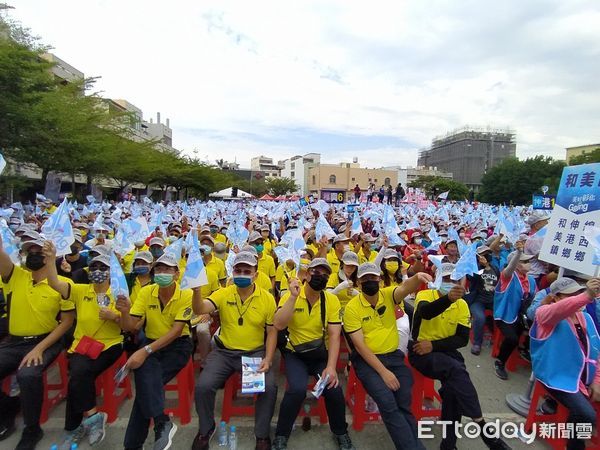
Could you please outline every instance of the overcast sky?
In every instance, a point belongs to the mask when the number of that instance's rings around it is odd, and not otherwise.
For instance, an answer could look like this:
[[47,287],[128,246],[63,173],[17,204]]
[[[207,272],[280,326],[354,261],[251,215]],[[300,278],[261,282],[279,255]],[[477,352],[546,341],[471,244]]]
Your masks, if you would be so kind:
[[124,98],[142,109],[147,120],[160,111],[163,119],[170,117],[176,148],[213,161],[219,156],[249,167],[250,157],[262,154],[278,160],[309,152],[321,152],[323,162],[350,161],[354,155],[366,166],[416,165],[417,150],[430,144],[432,138],[464,125],[506,127],[516,130],[518,157],[544,154],[564,159],[564,147],[600,142],[600,0],[571,0],[325,1],[228,1],[3,0],[16,8],[9,13],[51,45],[55,54],[89,76],[101,76],[97,86],[107,98]]

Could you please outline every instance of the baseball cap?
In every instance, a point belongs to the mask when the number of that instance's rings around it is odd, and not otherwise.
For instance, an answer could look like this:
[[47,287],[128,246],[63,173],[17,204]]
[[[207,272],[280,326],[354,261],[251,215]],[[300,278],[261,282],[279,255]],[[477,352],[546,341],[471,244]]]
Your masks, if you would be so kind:
[[148,251],[142,251],[135,254],[134,260],[142,260],[150,264],[154,262],[154,259],[152,253]]
[[343,254],[342,259],[342,263],[343,261],[344,265],[348,265],[359,266],[358,255],[352,251],[348,251]]
[[83,243],[81,232],[78,229],[74,228],[73,231],[74,238],[76,242]]
[[376,240],[375,236],[374,238],[370,233],[368,233],[364,235],[363,240],[365,242],[375,242]]
[[345,242],[351,240],[344,234],[339,233],[341,234],[336,235],[334,239],[333,240],[333,244],[335,244],[339,242]]
[[256,231],[252,231],[249,236],[248,241],[249,243],[254,242],[258,240],[262,240],[263,239],[262,235],[258,232]]
[[207,235],[202,235],[200,236],[199,237],[199,242],[207,241],[207,240],[214,244],[215,242],[214,238],[211,237],[213,236]]
[[449,263],[442,263],[441,268],[442,277],[446,277],[451,275],[453,272],[455,268],[455,264]]
[[214,251],[217,253],[222,253],[226,252],[226,245],[222,242],[217,242],[214,247]]
[[580,285],[574,280],[570,278],[565,277],[555,280],[550,286],[550,292],[553,294],[559,294],[557,293],[566,294],[573,294],[581,290],[585,289],[585,286]]
[[357,276],[359,279],[367,275],[375,275],[380,276],[381,274],[381,269],[378,267],[373,263],[367,262],[359,266]]
[[89,252],[94,252],[99,254],[108,255],[106,256],[110,255],[110,252],[111,250],[107,245],[103,244],[101,245],[97,245],[91,248]]
[[159,237],[153,237],[149,242],[149,246],[158,245],[162,247],[165,247],[165,243],[163,239]]
[[328,271],[330,274],[332,271],[331,267],[326,258],[316,258],[312,260],[308,266],[309,269],[319,267],[325,267]]
[[210,227],[206,226],[203,226],[200,230],[201,235],[203,233],[210,233]]
[[248,252],[252,254],[257,258],[258,258],[258,253],[256,249],[252,246],[250,245],[246,245],[241,248],[242,253],[243,252]]
[[[528,261],[535,256],[532,255],[530,255],[523,253],[521,253],[519,261]],[[517,252],[515,251],[514,251],[508,255],[507,260],[507,264],[510,264],[511,261],[515,256]]]
[[26,230],[21,236],[21,239],[23,242],[24,238],[27,238],[31,240],[41,240],[42,238],[40,234],[36,231],[29,229],[30,230]]
[[477,254],[481,254],[480,255],[486,252],[491,251],[491,250],[488,246],[484,245],[481,245],[481,246],[477,248]]
[[536,210],[527,218],[527,224],[531,226],[532,225],[536,224],[538,222],[545,220],[549,220],[550,216],[542,211]]
[[233,267],[240,264],[244,264],[252,266],[257,266],[258,262],[256,256],[251,253],[246,251],[242,251],[235,256],[233,263]]
[[270,229],[269,225],[265,224],[260,227],[260,231],[270,231]]
[[154,265],[156,266],[161,265],[166,265],[172,267],[178,267],[178,261],[176,257],[169,253],[165,253],[156,261]]
[[24,251],[25,250],[31,246],[36,246],[43,247],[45,241],[44,240],[40,238],[41,239],[36,239],[23,242],[21,247]]
[[96,262],[99,262],[108,267],[110,267],[110,260],[109,256],[101,254],[95,257],[90,261],[90,265],[91,265]]
[[386,248],[383,258],[386,259],[390,259],[394,258],[401,259],[400,255],[399,254],[396,250],[389,248],[387,250]]

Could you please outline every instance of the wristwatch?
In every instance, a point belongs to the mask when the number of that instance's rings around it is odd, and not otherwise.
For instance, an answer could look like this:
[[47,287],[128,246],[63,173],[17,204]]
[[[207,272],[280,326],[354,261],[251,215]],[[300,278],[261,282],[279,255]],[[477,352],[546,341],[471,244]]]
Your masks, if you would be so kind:
[[152,354],[153,352],[152,347],[151,349],[150,345],[146,345],[144,348],[148,355]]

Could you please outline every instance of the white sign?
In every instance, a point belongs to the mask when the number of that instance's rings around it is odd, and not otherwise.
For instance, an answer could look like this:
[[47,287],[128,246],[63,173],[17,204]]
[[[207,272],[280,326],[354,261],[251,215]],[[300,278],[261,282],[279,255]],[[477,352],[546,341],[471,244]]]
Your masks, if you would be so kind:
[[586,228],[596,227],[600,225],[600,163],[564,167],[555,205],[539,255],[540,260],[578,272],[593,276],[595,272],[595,267],[593,263],[595,253],[593,247],[584,234]]

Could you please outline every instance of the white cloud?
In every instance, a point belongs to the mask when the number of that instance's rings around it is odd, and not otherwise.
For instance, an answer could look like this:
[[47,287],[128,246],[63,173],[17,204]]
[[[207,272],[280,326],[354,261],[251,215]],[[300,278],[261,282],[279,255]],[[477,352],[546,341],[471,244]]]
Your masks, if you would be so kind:
[[[158,110],[172,121],[175,146],[190,151],[195,149],[212,160],[223,157],[249,165],[250,158],[261,153],[279,159],[314,150],[297,146],[293,138],[272,140],[277,130],[300,129],[343,136],[396,136],[408,145],[344,149],[334,143],[321,151],[324,160],[332,162],[357,156],[367,165],[416,164],[416,149],[428,145],[433,137],[465,124],[507,126],[517,130],[519,156],[541,153],[563,158],[565,146],[600,141],[597,74],[600,70],[600,4],[595,1],[460,1],[405,2],[391,1],[216,2],[100,1],[64,1],[20,0],[11,14],[56,48],[54,53],[90,76],[103,76],[98,84],[108,97],[124,98],[143,109],[148,118]],[[194,130],[218,130],[218,137]]]

